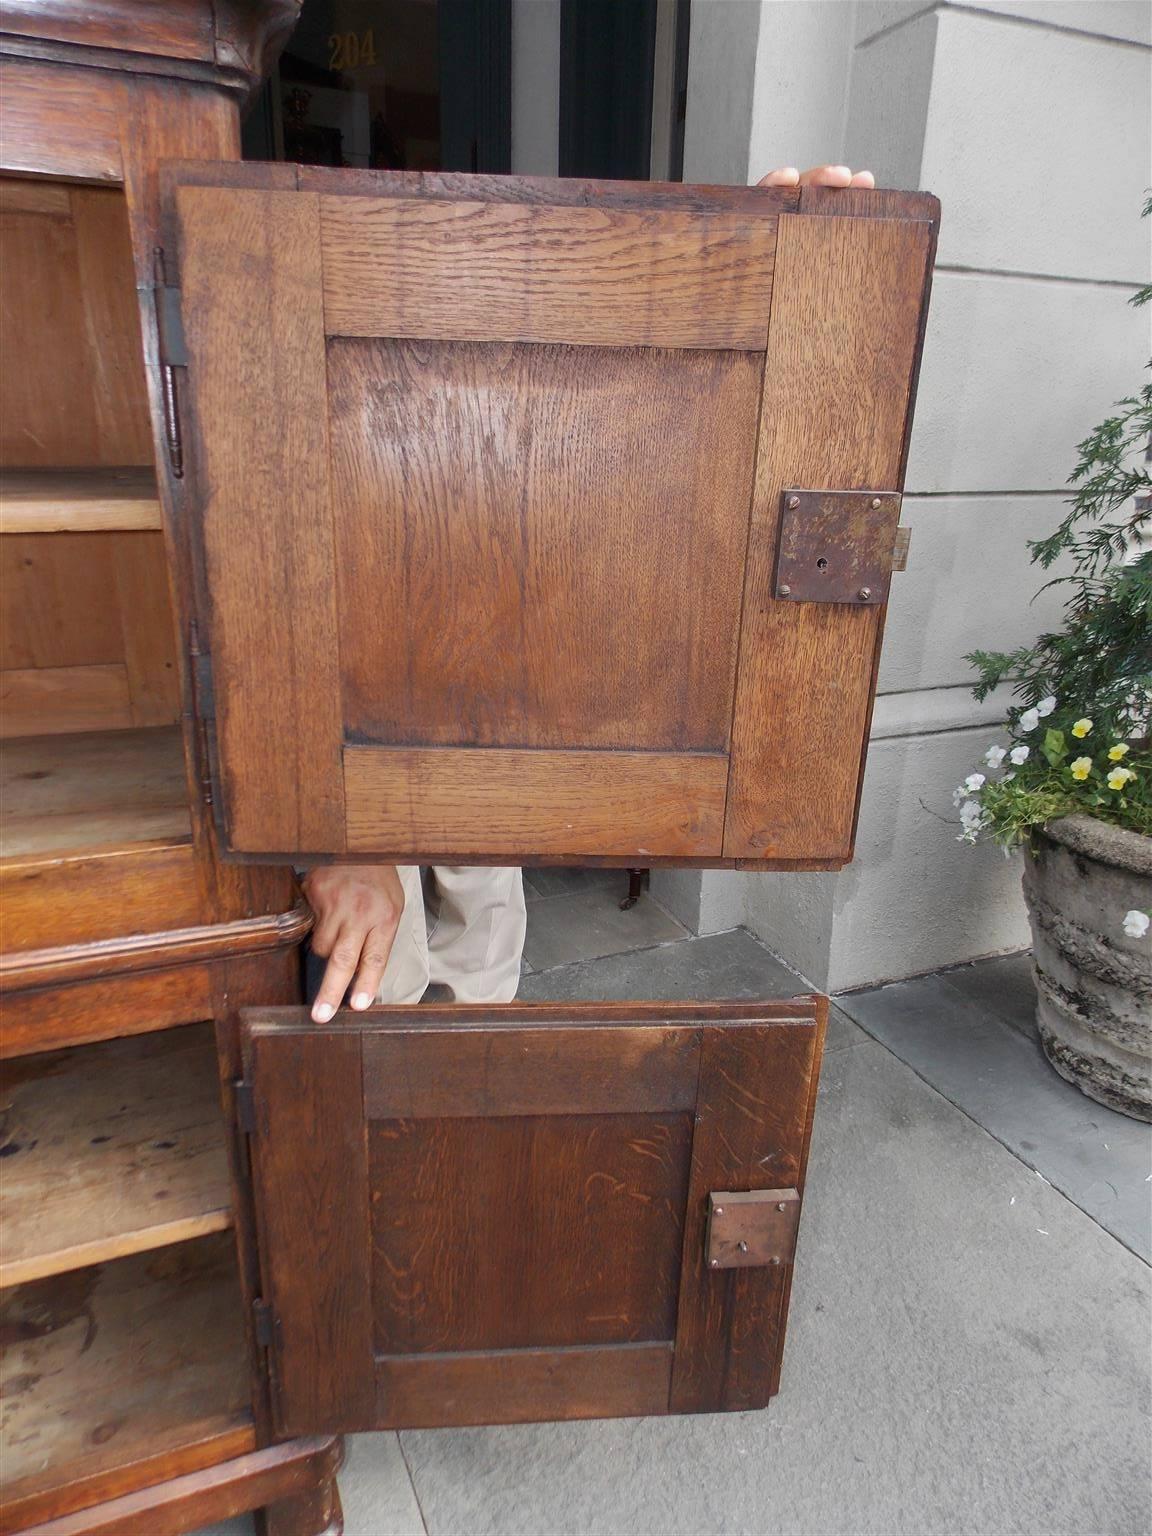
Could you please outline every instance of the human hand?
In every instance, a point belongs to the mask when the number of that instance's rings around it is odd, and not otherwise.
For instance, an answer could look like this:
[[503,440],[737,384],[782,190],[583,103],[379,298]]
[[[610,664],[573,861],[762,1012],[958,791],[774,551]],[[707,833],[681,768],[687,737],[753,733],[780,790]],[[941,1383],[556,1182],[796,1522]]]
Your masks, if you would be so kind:
[[778,168],[761,178],[757,185],[767,187],[790,187],[810,185],[843,188],[875,189],[875,179],[871,171],[853,172],[849,167],[841,165],[826,165],[809,169],[801,173],[794,167]]
[[351,1006],[359,1011],[368,1008],[378,992],[404,907],[404,893],[396,867],[384,865],[334,865],[315,868],[303,878],[303,889],[317,919],[311,942],[313,951],[328,962],[310,1015],[315,1022],[324,1023],[330,1020],[355,976]]

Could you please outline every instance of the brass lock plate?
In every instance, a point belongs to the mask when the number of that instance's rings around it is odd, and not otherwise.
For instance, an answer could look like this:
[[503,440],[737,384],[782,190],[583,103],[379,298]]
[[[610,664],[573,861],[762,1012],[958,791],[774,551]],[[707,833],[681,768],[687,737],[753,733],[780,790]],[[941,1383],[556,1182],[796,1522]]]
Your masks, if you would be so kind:
[[906,530],[898,530],[902,495],[892,491],[818,491],[792,488],[783,490],[774,587],[775,597],[785,601],[840,603],[872,607],[887,602],[892,569],[902,568],[907,546]]
[[710,1192],[706,1239],[706,1265],[712,1269],[760,1266],[779,1266],[791,1263],[794,1253],[801,1201],[798,1190],[791,1188],[761,1191]]

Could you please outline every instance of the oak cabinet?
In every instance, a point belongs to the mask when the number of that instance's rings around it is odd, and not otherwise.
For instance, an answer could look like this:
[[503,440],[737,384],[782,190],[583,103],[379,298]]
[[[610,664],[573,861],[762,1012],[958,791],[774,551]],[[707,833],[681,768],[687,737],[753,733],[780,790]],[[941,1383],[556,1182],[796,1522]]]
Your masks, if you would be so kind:
[[170,169],[166,189],[170,310],[183,322],[170,361],[199,569],[196,667],[221,840],[230,853],[264,859],[341,856],[471,863],[561,860],[825,868],[850,858],[888,583],[900,551],[899,500],[937,220],[928,194],[840,194],[250,167],[228,173],[194,165]]
[[26,360],[2,381],[0,547],[8,604],[0,639],[6,734],[0,852],[7,1176],[0,1309],[14,1338],[0,1529],[169,1533],[258,1506],[269,1536],[337,1533],[339,1434],[369,1428],[758,1408],[777,1390],[827,1000],[378,1009],[314,1026],[300,1007],[296,949],[309,924],[284,863],[314,859],[833,868],[850,858],[888,585],[900,558],[899,503],[938,220],[931,196],[348,172],[238,164],[236,100],[295,19],[295,1],[223,8],[198,0],[167,7],[23,0],[0,41],[6,114],[0,168],[6,345]]
[[776,1389],[827,1004],[807,996],[781,1002],[384,1008],[313,1026],[303,1009],[247,1010],[244,1021],[245,1103],[261,1248],[261,1304],[275,1421],[282,1434],[745,1409],[763,1407]]

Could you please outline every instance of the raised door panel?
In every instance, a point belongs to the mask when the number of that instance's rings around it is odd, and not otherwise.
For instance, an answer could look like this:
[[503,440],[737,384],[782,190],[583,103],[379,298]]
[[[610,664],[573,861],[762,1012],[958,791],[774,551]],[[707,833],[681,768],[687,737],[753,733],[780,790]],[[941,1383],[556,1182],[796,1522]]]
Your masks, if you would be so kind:
[[883,610],[880,601],[786,602],[774,587],[779,497],[793,487],[898,491],[934,227],[929,200],[908,195],[909,218],[825,217],[800,213],[797,193],[580,186],[510,179],[301,174],[296,192],[277,183],[214,186],[202,168],[178,172],[174,195],[187,355],[189,455],[202,549],[202,705],[215,755],[224,838],[234,852],[280,857],[323,854],[469,862],[589,857],[619,862],[771,860],[828,867],[849,858]]
[[252,1163],[259,1220],[263,1292],[273,1318],[270,1366],[278,1425],[284,1433],[742,1408],[764,1404],[777,1385],[791,1257],[753,1269],[715,1270],[704,1253],[709,1200],[714,1190],[781,1191],[799,1201],[825,1015],[821,999],[772,1004],[386,1009],[312,1026],[303,1010],[252,1011],[244,1018],[246,1075],[253,1097]]

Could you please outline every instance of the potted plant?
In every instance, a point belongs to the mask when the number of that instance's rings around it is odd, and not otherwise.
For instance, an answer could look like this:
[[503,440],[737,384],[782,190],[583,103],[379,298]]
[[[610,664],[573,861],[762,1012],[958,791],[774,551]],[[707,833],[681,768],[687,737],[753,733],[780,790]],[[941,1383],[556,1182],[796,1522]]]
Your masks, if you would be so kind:
[[[1008,711],[1006,739],[988,746],[983,766],[956,791],[964,842],[991,837],[1006,848],[1025,847],[1024,889],[1032,931],[1039,1036],[1055,1069],[1094,1099],[1141,1119],[1152,1120],[1152,553],[1152,383],[1146,383],[1080,444],[1068,514],[1049,537],[1030,545],[1032,561],[1045,570],[1063,555],[1071,569],[1058,578],[1069,590],[1062,628],[1013,653],[977,651],[968,656],[980,677],[974,693],[981,700],[998,684],[1010,681],[1015,701]],[[1135,294],[1133,303],[1148,304],[1152,287]]]

